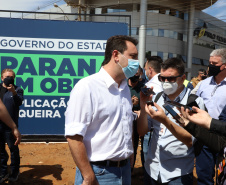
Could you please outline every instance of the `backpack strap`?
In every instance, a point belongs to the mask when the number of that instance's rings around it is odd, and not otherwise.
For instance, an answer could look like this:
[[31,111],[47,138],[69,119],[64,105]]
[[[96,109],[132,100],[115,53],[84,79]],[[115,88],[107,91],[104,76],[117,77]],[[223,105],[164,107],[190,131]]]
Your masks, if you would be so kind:
[[199,109],[199,107],[195,100],[199,97],[195,94],[191,94],[188,96],[187,105],[191,107],[194,106],[198,107]]
[[[158,93],[155,98],[154,100],[155,104],[159,99],[163,93],[163,91],[162,91]],[[151,139],[152,133],[150,133],[154,130],[153,129],[152,127],[149,134],[151,134],[149,136],[148,145],[148,147]]]
[[155,98],[154,102],[156,103],[159,99],[163,93],[163,91],[162,91],[158,93]]

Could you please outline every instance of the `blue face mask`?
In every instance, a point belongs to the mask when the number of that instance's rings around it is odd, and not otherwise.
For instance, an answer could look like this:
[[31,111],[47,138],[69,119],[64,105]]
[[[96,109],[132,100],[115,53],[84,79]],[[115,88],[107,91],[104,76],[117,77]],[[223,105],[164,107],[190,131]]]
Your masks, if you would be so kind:
[[[128,61],[128,66],[124,67],[124,68],[118,63],[121,67],[123,71],[125,76],[127,79],[133,76],[137,73],[139,66],[139,61],[137,60],[131,59],[127,59]],[[124,55],[123,56],[126,58]]]
[[145,72],[145,77],[148,82],[149,80],[149,79],[147,75],[146,74],[146,70]]

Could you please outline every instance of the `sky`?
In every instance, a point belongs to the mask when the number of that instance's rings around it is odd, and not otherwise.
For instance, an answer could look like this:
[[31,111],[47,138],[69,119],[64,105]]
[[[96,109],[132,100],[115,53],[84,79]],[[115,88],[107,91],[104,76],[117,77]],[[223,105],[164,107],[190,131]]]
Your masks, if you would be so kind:
[[226,0],[218,0],[217,2],[208,8],[202,11],[204,11],[204,12],[213,16],[217,18],[226,22]]
[[[28,11],[43,11],[47,9],[52,8],[54,3],[55,3],[58,5],[66,4],[64,0],[0,0],[0,9],[3,10],[9,10]],[[213,16],[217,18],[226,22],[226,0],[218,0],[215,4],[208,8],[202,11]],[[211,2],[211,0],[206,0],[209,1]]]
[[8,10],[25,11],[39,11],[51,8],[52,8],[55,2],[57,5],[66,4],[64,0],[0,0],[0,10]]

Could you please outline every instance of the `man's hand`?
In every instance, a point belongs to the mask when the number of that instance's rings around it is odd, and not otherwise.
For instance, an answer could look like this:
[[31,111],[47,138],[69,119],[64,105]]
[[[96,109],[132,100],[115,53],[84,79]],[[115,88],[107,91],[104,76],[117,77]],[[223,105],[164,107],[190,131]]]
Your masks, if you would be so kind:
[[192,109],[197,113],[194,113],[190,111],[187,109],[185,110],[183,106],[180,111],[183,117],[196,124],[208,129],[210,129],[210,126],[212,119],[209,114],[205,111],[193,106]]
[[7,90],[13,93],[13,95],[16,95],[17,94],[14,86],[15,85],[9,84],[9,86],[5,88],[9,89]]
[[82,185],[99,185],[99,184],[96,178],[94,177],[95,178],[91,178],[87,179],[89,178],[84,178]]
[[167,118],[167,117],[164,110],[156,103],[154,101],[154,105],[157,109],[157,111],[153,109],[151,105],[147,105],[145,106],[145,110],[149,115],[150,117],[156,120],[161,123],[164,123]]
[[139,104],[139,100],[138,97],[134,96],[133,95],[132,100],[133,105],[138,105]]
[[21,135],[18,129],[17,128],[13,128],[15,129],[12,129],[12,134],[15,136],[16,140],[14,144],[15,145],[16,145],[20,144],[21,140]]
[[[146,96],[143,92],[140,92],[140,105],[141,109],[145,109],[146,102],[148,101],[152,101],[152,95],[153,97],[152,93],[150,96]],[[153,87],[150,88],[153,90]]]

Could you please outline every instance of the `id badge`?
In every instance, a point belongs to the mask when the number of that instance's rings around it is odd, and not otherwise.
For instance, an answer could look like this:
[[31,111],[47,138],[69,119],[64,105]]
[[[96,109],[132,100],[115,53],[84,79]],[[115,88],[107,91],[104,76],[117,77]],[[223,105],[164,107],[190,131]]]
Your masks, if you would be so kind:
[[165,125],[161,123],[160,125],[160,129],[159,134],[161,136],[165,134],[166,130],[166,126]]

